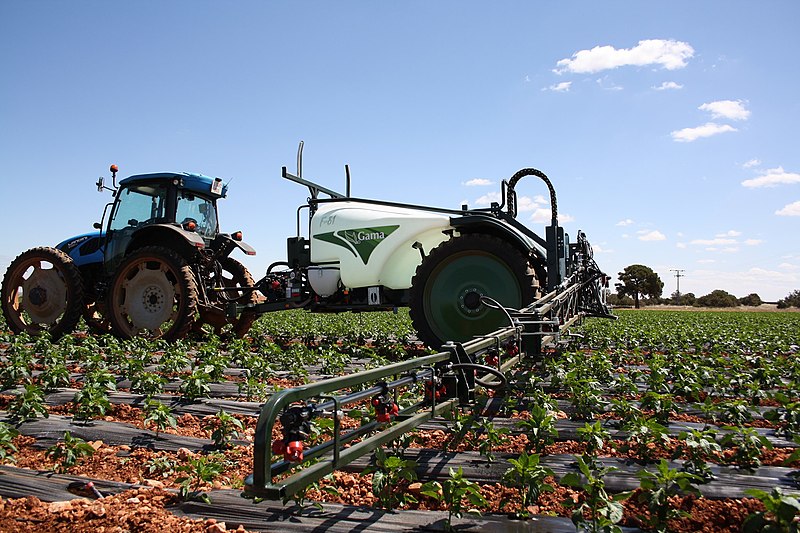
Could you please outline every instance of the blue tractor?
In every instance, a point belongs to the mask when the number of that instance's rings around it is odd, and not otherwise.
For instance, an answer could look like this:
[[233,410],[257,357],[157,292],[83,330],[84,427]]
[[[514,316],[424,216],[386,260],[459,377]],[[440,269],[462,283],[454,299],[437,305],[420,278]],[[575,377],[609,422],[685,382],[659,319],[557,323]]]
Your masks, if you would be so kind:
[[14,332],[49,333],[55,339],[73,331],[82,317],[93,332],[111,332],[122,338],[142,336],[170,341],[184,337],[192,329],[209,323],[217,332],[228,325],[237,336],[245,335],[257,316],[252,313],[230,314],[231,305],[249,306],[256,302],[253,278],[246,268],[229,254],[238,248],[250,256],[256,252],[242,241],[241,231],[229,234],[219,232],[217,200],[226,196],[227,188],[220,178],[184,173],[155,173],[130,176],[116,183],[117,166],[111,165],[113,187],[107,187],[101,177],[97,184],[99,191],[111,190],[115,198],[102,212],[107,224],[95,223],[95,232],[67,239],[54,247],[37,247],[22,253],[9,266],[2,282],[2,311],[9,328]]

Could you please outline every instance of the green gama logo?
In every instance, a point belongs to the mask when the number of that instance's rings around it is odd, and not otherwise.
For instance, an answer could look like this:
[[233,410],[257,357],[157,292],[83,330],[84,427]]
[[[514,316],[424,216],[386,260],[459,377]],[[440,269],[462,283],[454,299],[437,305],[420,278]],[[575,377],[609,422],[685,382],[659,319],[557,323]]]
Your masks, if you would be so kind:
[[372,253],[379,244],[399,227],[398,225],[385,226],[344,230],[339,230],[332,232],[315,235],[314,238],[340,246],[348,250],[356,256],[361,258],[364,264],[366,265]]

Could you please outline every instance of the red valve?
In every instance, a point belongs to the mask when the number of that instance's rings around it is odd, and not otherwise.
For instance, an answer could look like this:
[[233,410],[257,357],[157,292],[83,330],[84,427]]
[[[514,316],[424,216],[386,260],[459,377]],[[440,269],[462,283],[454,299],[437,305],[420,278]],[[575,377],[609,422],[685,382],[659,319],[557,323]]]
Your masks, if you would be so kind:
[[493,355],[488,355],[485,359],[486,364],[490,366],[494,367],[498,366],[499,362],[499,356],[495,354],[491,354]]
[[517,344],[512,342],[507,345],[506,346],[506,352],[509,357],[513,357],[517,355],[519,353],[519,349],[517,345]]
[[377,396],[372,399],[371,403],[375,408],[377,421],[383,423],[390,422],[399,412],[399,407],[395,402],[382,396]]
[[285,450],[284,455],[284,460],[291,462],[303,462],[303,452],[304,446],[302,441],[293,441],[288,443]]
[[447,389],[444,385],[440,385],[437,389],[432,381],[425,381],[425,388],[424,397],[427,402],[431,402],[434,397],[434,391],[435,393],[435,398],[437,401],[445,397],[447,393]]

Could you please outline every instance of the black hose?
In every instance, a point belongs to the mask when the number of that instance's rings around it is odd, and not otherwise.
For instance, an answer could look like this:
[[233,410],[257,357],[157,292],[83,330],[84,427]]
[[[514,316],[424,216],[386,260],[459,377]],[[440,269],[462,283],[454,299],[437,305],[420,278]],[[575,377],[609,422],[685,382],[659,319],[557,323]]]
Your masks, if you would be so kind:
[[482,371],[491,374],[499,379],[499,382],[495,383],[495,382],[490,383],[484,382],[476,378],[474,382],[486,388],[493,389],[499,389],[505,387],[508,382],[507,377],[501,372],[493,367],[474,363],[457,363],[459,364],[454,364],[449,368],[456,369],[470,369]]
[[[557,218],[557,207],[556,196],[554,188],[548,177],[542,172],[534,168],[525,168],[520,170],[511,177],[508,183],[508,187],[513,193],[516,184],[521,178],[529,175],[533,175],[538,177],[544,181],[548,188],[550,196],[551,208],[551,225],[555,227],[558,225]],[[516,217],[516,212],[512,214]]]

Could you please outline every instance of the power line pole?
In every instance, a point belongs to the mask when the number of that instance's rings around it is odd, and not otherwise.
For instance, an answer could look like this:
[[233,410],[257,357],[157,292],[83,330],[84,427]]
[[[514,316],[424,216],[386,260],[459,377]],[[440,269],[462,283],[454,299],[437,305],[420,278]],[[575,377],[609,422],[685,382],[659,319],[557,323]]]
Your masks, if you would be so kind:
[[679,303],[681,294],[680,291],[680,278],[686,276],[682,273],[685,272],[685,269],[670,269],[670,271],[675,272],[676,281],[677,281],[676,299],[676,303]]

